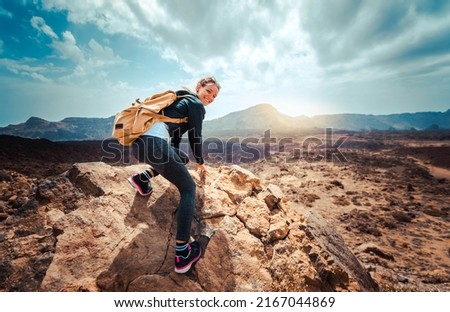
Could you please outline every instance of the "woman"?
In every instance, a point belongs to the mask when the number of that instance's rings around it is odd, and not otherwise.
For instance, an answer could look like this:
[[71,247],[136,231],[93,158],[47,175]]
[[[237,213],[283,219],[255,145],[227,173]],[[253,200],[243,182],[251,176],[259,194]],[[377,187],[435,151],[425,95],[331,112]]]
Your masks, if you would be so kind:
[[188,117],[188,122],[179,124],[171,123],[158,123],[153,126],[133,143],[133,151],[136,158],[140,161],[150,164],[150,168],[127,179],[143,197],[152,194],[150,179],[160,174],[177,187],[180,193],[180,200],[178,208],[176,243],[175,272],[182,273],[188,272],[192,265],[200,259],[202,251],[197,241],[190,243],[190,233],[195,205],[195,196],[196,186],[185,165],[189,160],[187,155],[178,148],[184,133],[188,132],[190,146],[196,161],[195,170],[202,174],[206,172],[202,155],[202,125],[205,114],[205,107],[214,101],[220,89],[220,84],[212,77],[206,77],[197,82],[195,92],[184,90],[177,91],[177,95],[184,96],[168,107],[164,109],[164,114],[173,118],[179,118]]

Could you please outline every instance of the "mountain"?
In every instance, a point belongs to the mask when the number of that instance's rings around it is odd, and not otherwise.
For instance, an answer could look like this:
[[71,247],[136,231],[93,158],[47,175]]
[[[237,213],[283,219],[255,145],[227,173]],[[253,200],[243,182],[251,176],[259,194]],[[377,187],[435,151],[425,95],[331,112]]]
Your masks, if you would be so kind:
[[257,133],[261,133],[269,129],[273,132],[282,133],[291,132],[299,129],[306,130],[329,128],[340,130],[360,131],[375,130],[407,130],[414,129],[418,130],[435,129],[450,129],[450,109],[443,113],[439,112],[425,112],[384,115],[347,114],[321,115],[310,117],[303,116],[291,117],[278,112],[274,107],[269,104],[260,104],[241,111],[231,113],[220,118],[204,122],[204,132],[216,135],[241,135]]
[[264,132],[264,131],[269,129],[274,130],[275,128],[278,133],[286,133],[294,131],[300,127],[305,128],[312,128],[316,125],[311,119],[305,116],[294,117],[283,114],[277,111],[276,108],[269,104],[260,104],[241,111],[231,113],[223,117],[217,119],[206,121],[204,122],[203,131],[209,135],[246,135]]
[[[450,109],[445,112],[424,112],[381,115],[347,114],[321,115],[312,117],[302,116],[293,117],[280,113],[271,104],[261,104],[239,111],[230,113],[220,118],[204,121],[203,132],[206,137],[217,136],[241,136],[255,134],[260,134],[270,129],[275,134],[291,133],[300,130],[313,130],[331,128],[338,130],[361,131],[384,130],[423,130],[450,129]],[[67,118],[57,122],[51,122],[33,116],[24,123],[0,128],[0,134],[12,135],[29,138],[43,138],[55,141],[84,140],[101,140],[110,138],[114,116],[107,118]]]
[[356,131],[365,130],[388,130],[392,129],[397,130],[407,130],[414,129],[418,130],[437,129],[450,129],[450,109],[443,113],[439,112],[426,112],[408,113],[385,115],[342,114],[330,115],[321,115],[312,117],[312,119],[317,125],[321,125],[323,127],[330,127],[335,129],[352,130]]
[[58,122],[52,122],[40,118],[34,117],[29,118],[25,123],[14,125],[10,125],[6,127],[0,128],[0,134],[13,135],[28,138],[43,138],[54,141],[88,140],[102,140],[109,137],[111,133],[114,116],[107,118],[90,118],[74,117],[66,118]]

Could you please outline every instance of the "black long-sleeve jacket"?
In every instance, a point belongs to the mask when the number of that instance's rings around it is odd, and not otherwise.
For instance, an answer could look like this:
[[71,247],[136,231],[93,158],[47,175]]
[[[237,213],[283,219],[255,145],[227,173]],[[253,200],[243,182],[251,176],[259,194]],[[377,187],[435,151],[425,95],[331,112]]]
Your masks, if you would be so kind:
[[169,127],[169,134],[171,138],[171,142],[174,147],[179,148],[182,137],[184,133],[188,132],[188,137],[190,146],[197,163],[202,165],[204,162],[202,154],[202,125],[206,112],[204,106],[197,95],[186,90],[182,90],[175,92],[179,95],[192,95],[178,100],[168,107],[164,109],[164,114],[169,117],[176,118],[188,117],[188,122],[179,124],[173,123],[166,123]]

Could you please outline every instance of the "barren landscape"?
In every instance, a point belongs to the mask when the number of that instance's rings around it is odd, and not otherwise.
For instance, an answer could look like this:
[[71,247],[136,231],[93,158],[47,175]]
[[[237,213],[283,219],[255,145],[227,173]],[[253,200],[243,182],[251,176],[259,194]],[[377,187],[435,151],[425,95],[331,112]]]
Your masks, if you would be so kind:
[[334,224],[350,249],[371,273],[383,291],[450,291],[450,234],[449,230],[450,196],[450,142],[445,135],[435,137],[429,134],[420,134],[411,138],[400,133],[368,134],[360,134],[349,136],[341,151],[348,162],[332,161],[285,163],[286,155],[282,153],[274,154],[278,161],[272,162],[264,161],[248,164],[247,168],[264,179],[280,185],[286,196],[286,200],[296,204],[290,205],[303,214],[310,210],[319,211],[322,216]]
[[[399,131],[395,132],[382,131],[378,132],[352,132],[334,133],[331,137],[323,134],[296,135],[280,144],[281,137],[275,137],[271,145],[260,144],[248,145],[246,150],[224,148],[222,152],[208,155],[207,163],[210,168],[207,179],[214,182],[217,174],[236,164],[257,176],[262,185],[276,185],[283,194],[276,205],[283,210],[289,210],[301,219],[311,212],[329,222],[377,285],[374,289],[382,291],[450,291],[450,133],[446,131]],[[55,192],[55,187],[62,175],[78,163],[103,162],[114,167],[123,168],[137,164],[127,149],[114,154],[114,144],[96,141],[86,142],[53,142],[45,140],[34,140],[8,136],[0,136],[0,291],[27,291],[46,290],[41,286],[55,257],[60,234],[58,226],[43,230],[50,222],[43,221],[56,206],[67,215],[79,208],[80,196],[72,187]],[[331,290],[322,283],[315,282],[299,276],[302,287],[294,286],[295,280],[278,290]],[[252,227],[249,231],[264,242],[266,257],[273,256],[283,238],[265,241],[265,234]],[[352,287],[348,286],[331,287],[335,291],[365,291],[360,287]],[[201,289],[208,290],[199,274],[188,277],[201,284]],[[207,259],[202,259],[194,270],[209,269]],[[274,283],[277,279],[275,261],[270,266]],[[107,288],[97,277],[97,286],[102,290],[118,290]],[[295,232],[291,224],[302,220],[292,220],[288,223],[291,233]],[[219,240],[222,236],[213,236],[210,243]],[[243,290],[235,285],[228,290]],[[237,213],[240,221],[246,220]],[[51,189],[53,196],[47,195]]]

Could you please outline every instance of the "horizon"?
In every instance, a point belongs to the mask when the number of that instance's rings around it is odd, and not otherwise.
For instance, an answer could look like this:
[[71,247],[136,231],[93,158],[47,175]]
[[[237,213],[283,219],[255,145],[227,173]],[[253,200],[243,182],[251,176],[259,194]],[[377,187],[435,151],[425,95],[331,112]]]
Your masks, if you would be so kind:
[[[418,0],[398,3],[387,0],[374,2],[336,1],[319,2],[301,1],[272,2],[224,1],[212,4],[206,1],[177,2],[150,1],[140,4],[117,0],[112,6],[107,0],[78,2],[49,0],[0,2],[0,20],[3,26],[0,31],[0,91],[3,96],[0,112],[0,127],[22,123],[33,116],[55,122],[71,117],[86,118],[108,118],[124,108],[136,98],[142,98],[166,89],[175,89],[187,86],[192,89],[200,77],[213,74],[223,86],[215,102],[207,108],[206,120],[212,120],[264,103],[271,103],[281,113],[294,117],[345,114],[384,115],[425,112],[446,112],[450,107],[450,23],[450,1],[427,2]],[[204,25],[215,25],[206,30]]]
[[[312,119],[316,117],[330,115],[355,115],[378,116],[385,116],[394,115],[409,114],[432,113],[445,113],[450,110],[450,108],[443,111],[424,111],[408,112],[388,114],[369,114],[347,113],[325,114],[321,114],[312,116],[300,115],[290,115],[280,112],[277,107],[272,104],[268,103],[259,103],[244,109],[226,113],[225,115],[217,117],[213,119],[206,119],[206,117],[204,121],[213,121],[217,119],[223,118],[229,115],[234,113],[238,113],[262,105],[269,105],[275,109],[276,109],[278,113],[283,114],[287,116],[296,118],[297,117],[306,117]],[[71,116],[67,116],[59,120],[51,120],[47,119],[37,116],[30,116],[21,122],[13,124],[9,124],[5,126],[0,125],[0,128],[5,128],[5,127],[18,125],[26,123],[29,119],[33,118],[37,118],[49,122],[61,122],[66,119],[73,118],[93,118],[106,119],[114,117],[114,115],[110,115],[112,116],[102,117]]]

